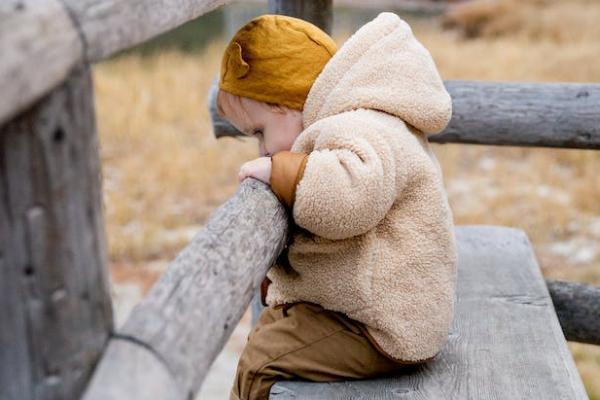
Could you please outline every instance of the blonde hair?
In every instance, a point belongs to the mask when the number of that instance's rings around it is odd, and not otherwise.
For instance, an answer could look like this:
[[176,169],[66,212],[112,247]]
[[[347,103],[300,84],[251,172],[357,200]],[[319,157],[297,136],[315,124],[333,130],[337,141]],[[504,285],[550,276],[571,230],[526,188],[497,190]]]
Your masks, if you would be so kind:
[[[242,112],[247,114],[247,111],[243,104],[242,100],[243,96],[241,96],[219,89],[217,94],[216,101],[216,107],[218,115],[223,119],[226,119],[226,113],[223,105],[226,104],[231,108],[235,110],[242,110]],[[270,111],[278,113],[285,113],[288,107],[282,105],[269,102],[254,100],[261,104],[262,106],[267,107]]]

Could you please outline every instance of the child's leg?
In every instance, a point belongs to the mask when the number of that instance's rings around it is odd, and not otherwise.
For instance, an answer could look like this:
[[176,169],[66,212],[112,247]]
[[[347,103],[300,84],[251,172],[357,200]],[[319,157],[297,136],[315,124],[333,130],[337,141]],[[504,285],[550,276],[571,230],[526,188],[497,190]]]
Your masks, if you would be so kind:
[[313,381],[330,381],[367,378],[394,372],[406,367],[389,359],[377,351],[356,325],[357,321],[351,320],[343,314],[325,309],[315,303],[294,303],[289,309],[268,307],[263,310],[256,325],[249,335],[248,340],[239,361],[236,374],[230,396],[230,400],[267,400],[272,385],[279,380],[299,379]]

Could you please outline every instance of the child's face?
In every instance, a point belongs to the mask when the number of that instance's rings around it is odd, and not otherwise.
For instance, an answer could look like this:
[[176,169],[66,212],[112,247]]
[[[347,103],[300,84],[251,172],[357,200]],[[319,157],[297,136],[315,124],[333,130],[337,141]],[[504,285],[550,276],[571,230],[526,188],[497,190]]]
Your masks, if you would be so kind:
[[302,113],[301,111],[284,107],[281,113],[271,109],[267,104],[242,96],[241,101],[243,105],[243,109],[236,105],[234,110],[224,105],[225,118],[235,127],[240,131],[249,136],[253,136],[257,138],[259,142],[259,152],[261,157],[271,155],[279,151],[290,150],[295,139],[303,131],[302,120]]

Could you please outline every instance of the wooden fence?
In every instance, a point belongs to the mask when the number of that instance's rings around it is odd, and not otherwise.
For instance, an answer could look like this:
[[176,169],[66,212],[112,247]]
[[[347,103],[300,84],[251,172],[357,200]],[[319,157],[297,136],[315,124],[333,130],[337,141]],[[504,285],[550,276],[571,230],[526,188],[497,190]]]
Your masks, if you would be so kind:
[[[209,368],[240,319],[266,273],[288,240],[286,212],[266,185],[250,178],[242,183],[237,193],[213,213],[207,223],[175,260],[119,330],[114,327],[107,278],[105,234],[101,198],[101,177],[90,65],[225,4],[226,0],[6,0],[0,4],[0,303],[0,399],[132,399],[136,398],[189,399],[197,392]],[[430,141],[600,149],[600,84],[547,84],[446,81],[456,107],[449,127]],[[567,339],[600,345],[600,322],[596,317],[600,289],[588,285],[547,281]],[[312,21],[328,31],[331,24],[332,1],[270,1],[270,12],[286,13]],[[235,135],[233,128],[217,118],[212,105],[216,136]]]
[[[455,143],[497,145],[600,149],[600,124],[598,120],[600,112],[600,84],[584,83],[505,83],[478,81],[451,80],[444,83],[452,98],[453,106],[453,116],[447,128],[441,133],[428,136],[428,141],[436,143]],[[211,111],[215,124],[215,134],[219,137],[240,135],[235,128],[218,118],[213,99]],[[215,81],[211,89],[211,99],[216,95],[217,86]]]

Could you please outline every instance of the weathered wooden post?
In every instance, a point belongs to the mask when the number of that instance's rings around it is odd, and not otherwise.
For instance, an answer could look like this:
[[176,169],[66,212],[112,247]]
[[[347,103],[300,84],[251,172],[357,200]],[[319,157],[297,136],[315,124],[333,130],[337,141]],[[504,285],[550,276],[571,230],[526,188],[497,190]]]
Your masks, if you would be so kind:
[[312,23],[320,28],[327,33],[331,34],[332,17],[333,15],[332,0],[269,0],[268,3],[270,13],[275,14],[281,14],[303,19]]
[[0,305],[0,399],[76,399],[83,391],[96,361],[101,354],[113,325],[105,256],[105,239],[101,195],[100,165],[94,113],[93,94],[89,66],[84,65],[75,68],[65,82],[36,104],[0,128]]

